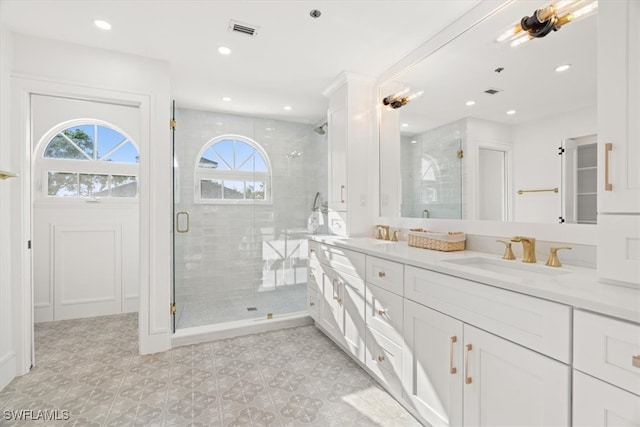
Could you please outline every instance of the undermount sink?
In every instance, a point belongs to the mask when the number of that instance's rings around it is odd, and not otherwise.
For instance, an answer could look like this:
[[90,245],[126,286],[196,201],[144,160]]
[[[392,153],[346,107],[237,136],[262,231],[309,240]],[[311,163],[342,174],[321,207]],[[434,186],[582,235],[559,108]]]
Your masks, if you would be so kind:
[[537,278],[552,277],[569,273],[570,271],[538,264],[528,263],[522,263],[521,261],[497,259],[476,256],[472,257],[444,260],[442,261],[454,264],[461,265],[494,273],[503,274],[515,277],[526,278]]

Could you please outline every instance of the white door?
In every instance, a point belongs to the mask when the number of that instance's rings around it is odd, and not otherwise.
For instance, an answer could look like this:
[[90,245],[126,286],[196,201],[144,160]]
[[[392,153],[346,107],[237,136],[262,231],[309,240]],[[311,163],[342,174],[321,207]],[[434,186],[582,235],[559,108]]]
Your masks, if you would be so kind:
[[425,420],[435,427],[454,426],[462,426],[463,384],[462,380],[463,372],[462,366],[463,322],[413,302],[405,298],[404,315],[405,346],[403,356],[403,382],[405,397]]
[[570,370],[569,366],[476,328],[465,324],[464,329],[464,426],[570,426]]
[[33,185],[32,192],[33,214],[33,255],[34,317],[36,322],[77,318],[138,311],[139,281],[138,151],[136,143],[140,135],[140,113],[138,107],[43,95],[31,95]]

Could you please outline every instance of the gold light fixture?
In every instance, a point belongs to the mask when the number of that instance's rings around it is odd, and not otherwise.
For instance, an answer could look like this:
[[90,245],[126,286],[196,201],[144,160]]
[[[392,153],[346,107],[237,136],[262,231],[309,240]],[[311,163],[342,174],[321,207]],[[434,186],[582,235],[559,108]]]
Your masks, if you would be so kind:
[[553,31],[557,31],[566,24],[589,16],[595,12],[598,6],[598,2],[590,0],[559,0],[548,4],[540,9],[535,10],[531,16],[525,16],[517,23],[511,26],[497,37],[496,42],[511,41],[510,46],[515,47],[531,39],[544,37]]
[[422,95],[425,91],[419,91],[414,93],[410,95],[405,95],[409,92],[409,88],[402,91],[385,97],[382,101],[383,105],[387,106],[393,109],[397,109],[405,105],[410,101]]

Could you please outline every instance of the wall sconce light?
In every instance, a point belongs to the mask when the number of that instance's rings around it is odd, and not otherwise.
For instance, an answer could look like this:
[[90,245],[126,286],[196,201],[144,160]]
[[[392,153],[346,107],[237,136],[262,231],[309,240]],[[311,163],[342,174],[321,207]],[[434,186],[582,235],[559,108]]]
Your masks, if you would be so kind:
[[405,96],[404,94],[408,92],[408,88],[403,91],[395,94],[390,95],[386,97],[382,100],[383,105],[387,106],[393,109],[397,109],[407,104],[409,101],[422,95],[425,92],[421,91],[417,92],[411,95]]
[[513,47],[517,46],[531,39],[544,37],[552,31],[556,31],[566,24],[588,16],[594,13],[598,6],[598,1],[578,0],[560,0],[549,4],[539,9],[535,10],[531,16],[524,16],[517,24],[513,25],[496,39],[497,42],[502,42],[508,40],[512,40],[510,45]]

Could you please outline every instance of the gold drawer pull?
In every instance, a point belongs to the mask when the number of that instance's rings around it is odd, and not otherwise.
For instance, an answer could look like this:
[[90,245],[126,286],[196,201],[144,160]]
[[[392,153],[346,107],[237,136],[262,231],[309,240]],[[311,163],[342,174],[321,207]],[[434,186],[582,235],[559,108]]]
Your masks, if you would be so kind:
[[380,271],[379,273],[378,271],[378,275],[380,278],[384,278],[386,275],[386,273],[382,271]]
[[640,355],[636,355],[632,356],[632,366],[638,368],[640,368]]
[[457,368],[453,366],[453,347],[456,342],[457,342],[457,338],[456,336],[452,336],[451,338],[450,336],[450,374],[456,374],[457,372]]
[[315,304],[314,302],[310,302],[310,306],[312,307],[316,305]]
[[378,312],[378,314],[382,316],[383,315],[387,312],[386,311],[385,309],[379,309]]
[[381,355],[379,357],[378,355],[378,360],[379,362],[383,362],[385,361],[385,357]]
[[465,352],[465,384],[470,384],[472,383],[472,379],[469,375],[469,369],[468,365],[469,359],[469,354],[472,349],[472,344],[467,344],[465,347],[466,351]]

